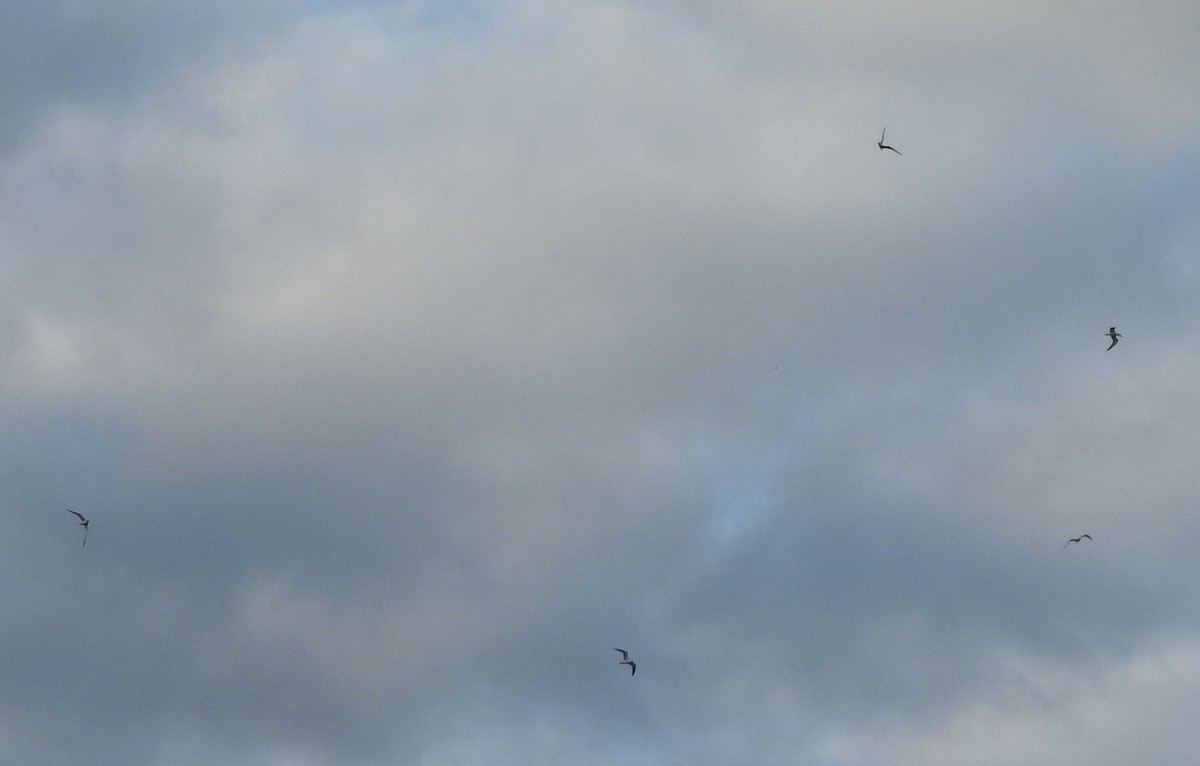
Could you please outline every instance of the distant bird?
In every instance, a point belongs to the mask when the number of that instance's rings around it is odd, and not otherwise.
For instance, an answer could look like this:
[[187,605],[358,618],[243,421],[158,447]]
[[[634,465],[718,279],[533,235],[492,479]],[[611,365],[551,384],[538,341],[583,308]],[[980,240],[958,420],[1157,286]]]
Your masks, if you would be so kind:
[[77,516],[80,520],[80,525],[85,528],[85,536],[81,547],[85,547],[86,545],[90,521],[81,514],[67,508],[67,512]]
[[1118,338],[1122,337],[1121,334],[1117,333],[1115,327],[1111,327],[1107,335],[1112,341],[1110,345],[1106,350],[1111,350],[1118,342]]
[[886,127],[884,127],[881,137],[880,141],[878,143],[880,150],[890,150],[902,156],[900,152],[893,147],[883,143],[885,137],[886,131]]
[[1087,539],[1091,542],[1092,538],[1089,534],[1082,534],[1081,536],[1074,538],[1069,539],[1064,545],[1063,548],[1067,547],[1071,543],[1080,543],[1082,539]]
[[623,658],[619,665],[628,665],[631,669],[631,676],[635,675],[636,671],[636,663],[630,660],[629,659],[629,655],[627,651],[619,648],[614,648],[614,651],[617,651],[621,653]]

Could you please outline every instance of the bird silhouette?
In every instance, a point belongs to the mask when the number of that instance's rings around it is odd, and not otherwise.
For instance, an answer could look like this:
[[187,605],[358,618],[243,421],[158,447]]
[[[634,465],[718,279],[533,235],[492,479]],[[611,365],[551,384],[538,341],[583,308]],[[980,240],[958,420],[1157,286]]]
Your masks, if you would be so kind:
[[86,545],[90,521],[81,514],[67,508],[67,512],[76,516],[81,520],[79,525],[85,527],[85,536],[81,547],[85,547]]
[[1082,539],[1087,539],[1091,542],[1092,538],[1089,534],[1082,534],[1081,536],[1074,538],[1069,539],[1064,545],[1063,548],[1072,543],[1080,543]]
[[1118,342],[1118,338],[1122,337],[1121,334],[1117,333],[1115,327],[1111,327],[1107,335],[1112,341],[1110,345],[1106,350],[1111,350]]
[[629,655],[627,651],[619,648],[614,648],[614,651],[620,652],[623,658],[619,665],[628,665],[631,669],[631,676],[635,675],[636,671],[636,663],[630,660],[629,659]]
[[903,156],[898,150],[891,146],[887,145],[883,143],[886,133],[886,127],[884,127],[881,137],[880,141],[878,143],[880,150],[891,150],[897,154]]

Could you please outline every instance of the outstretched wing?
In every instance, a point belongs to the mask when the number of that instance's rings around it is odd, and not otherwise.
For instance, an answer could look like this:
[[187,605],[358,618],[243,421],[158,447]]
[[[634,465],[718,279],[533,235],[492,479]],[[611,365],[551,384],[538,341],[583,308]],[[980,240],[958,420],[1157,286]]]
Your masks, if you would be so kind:
[[622,655],[622,659],[624,660],[628,660],[628,652],[625,650],[617,648],[614,648],[614,651],[619,651]]
[[1116,345],[1118,341],[1117,337],[1112,337],[1112,341],[1110,345],[1106,350],[1111,350]]
[[67,508],[67,512],[72,514],[78,517],[80,521],[86,523],[88,520],[81,514],[72,510],[68,509]]
[[1082,536],[1081,534],[1081,539],[1084,538],[1090,540],[1094,539],[1088,534],[1083,534]]
[[636,674],[636,663],[635,663],[631,661],[629,664],[631,668],[631,677]]

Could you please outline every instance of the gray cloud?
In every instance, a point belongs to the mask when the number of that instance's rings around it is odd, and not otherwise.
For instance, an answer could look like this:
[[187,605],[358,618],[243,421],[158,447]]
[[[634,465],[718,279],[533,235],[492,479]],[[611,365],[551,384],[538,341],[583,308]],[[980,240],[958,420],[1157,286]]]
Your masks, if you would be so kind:
[[170,88],[172,76],[188,68],[190,62],[215,50],[231,50],[256,38],[267,23],[281,21],[289,4],[274,2],[249,7],[236,4],[208,4],[203,7],[163,7],[131,0],[97,6],[65,0],[43,3],[15,0],[0,11],[0,61],[6,74],[0,81],[0,93],[6,106],[4,118],[0,120],[0,156],[7,156],[24,142],[40,121],[65,104],[84,103],[95,109],[119,109],[148,88]]
[[[134,4],[96,22],[67,9],[12,9],[6,35],[54,60],[45,67],[12,49],[0,192],[3,524],[0,753],[29,764],[729,763],[1119,763],[1174,764],[1194,743],[1170,712],[1196,695],[1192,475],[1197,418],[1192,310],[1197,102],[1181,79],[1195,53],[1165,2],[1136,13],[1070,3],[959,9],[881,5],[873,13],[761,2],[742,6],[511,3],[486,11],[465,5],[441,13],[417,4],[333,4],[158,14]],[[83,550],[67,506],[95,520]],[[874,145],[883,123],[904,157],[882,156]],[[630,679],[610,647],[627,646],[640,664]],[[1125,337],[1105,353],[1108,325]],[[1094,544],[1060,548],[1086,530]]]

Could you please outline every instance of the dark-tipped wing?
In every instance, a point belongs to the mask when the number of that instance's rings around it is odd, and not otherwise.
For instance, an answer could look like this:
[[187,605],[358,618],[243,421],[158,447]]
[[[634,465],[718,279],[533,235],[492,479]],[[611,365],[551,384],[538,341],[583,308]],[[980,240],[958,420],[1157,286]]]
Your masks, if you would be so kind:
[[1112,349],[1117,344],[1118,340],[1116,337],[1112,337],[1112,341],[1109,347],[1106,348],[1106,351]]
[[67,512],[72,514],[78,517],[82,523],[87,523],[88,521],[83,515],[79,513],[69,509],[67,509]]
[[1080,539],[1085,538],[1089,540],[1090,540],[1094,539],[1088,534],[1083,534]]
[[635,675],[636,673],[636,663],[635,663],[631,661],[629,664],[631,668],[631,676]]
[[614,648],[614,651],[619,651],[622,655],[622,659],[624,660],[628,660],[628,652],[625,650],[617,648]]

